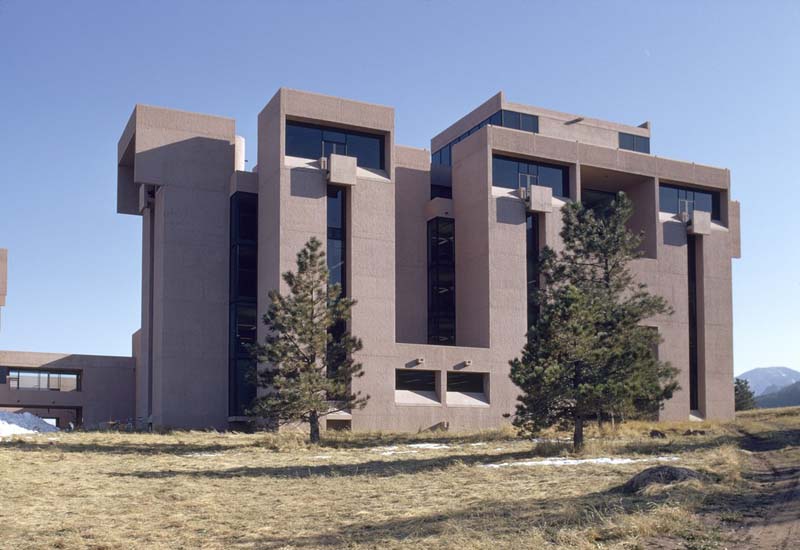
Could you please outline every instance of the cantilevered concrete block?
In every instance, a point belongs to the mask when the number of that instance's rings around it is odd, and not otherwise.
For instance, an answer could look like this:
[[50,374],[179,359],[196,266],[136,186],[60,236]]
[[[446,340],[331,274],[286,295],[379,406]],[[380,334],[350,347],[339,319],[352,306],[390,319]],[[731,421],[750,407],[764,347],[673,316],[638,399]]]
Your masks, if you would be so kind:
[[711,232],[711,216],[709,212],[694,210],[691,214],[687,230],[688,234],[703,235],[709,235]]
[[328,160],[328,179],[329,183],[334,185],[353,186],[356,184],[357,172],[357,165],[355,157],[332,154]]
[[535,185],[529,185],[527,192],[527,207],[530,212],[550,213],[553,209],[552,204],[552,190],[550,187],[546,187]]
[[439,217],[453,218],[453,200],[441,197],[435,197],[428,202],[425,207],[425,211],[426,219],[428,220]]

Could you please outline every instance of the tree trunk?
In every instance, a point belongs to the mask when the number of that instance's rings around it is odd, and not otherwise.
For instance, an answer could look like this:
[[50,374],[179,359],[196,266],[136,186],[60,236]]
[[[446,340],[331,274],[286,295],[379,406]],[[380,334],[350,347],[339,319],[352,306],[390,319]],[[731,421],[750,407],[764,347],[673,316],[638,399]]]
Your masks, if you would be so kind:
[[598,411],[597,416],[598,428],[601,433],[602,433],[604,426],[604,420],[602,411]]
[[313,444],[319,443],[320,439],[320,432],[319,417],[317,411],[312,411],[309,416],[310,434],[310,442]]
[[576,416],[574,429],[573,442],[574,451],[578,451],[582,450],[584,441],[583,432],[583,420],[582,416]]

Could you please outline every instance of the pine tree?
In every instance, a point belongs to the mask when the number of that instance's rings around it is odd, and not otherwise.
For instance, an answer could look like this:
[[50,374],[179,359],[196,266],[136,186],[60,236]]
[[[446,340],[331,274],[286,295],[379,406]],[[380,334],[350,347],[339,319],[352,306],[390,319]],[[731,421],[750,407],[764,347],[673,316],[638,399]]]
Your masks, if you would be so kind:
[[362,341],[348,332],[347,326],[355,301],[343,295],[340,284],[329,285],[325,254],[321,250],[322,242],[312,237],[297,255],[297,273],[285,272],[282,277],[289,289],[289,296],[283,296],[277,291],[269,292],[270,306],[263,319],[268,331],[264,344],[255,347],[258,363],[265,365],[258,372],[258,385],[266,390],[255,402],[250,412],[275,424],[300,421],[309,423],[311,443],[317,443],[320,438],[320,419],[329,414],[343,410],[363,408],[370,397],[351,392],[351,380],[363,375],[362,365],[354,361],[353,354],[362,349]]
[[753,409],[757,407],[754,394],[750,388],[748,380],[735,378],[734,392],[735,402],[735,410],[740,411]]
[[522,390],[514,421],[523,433],[532,435],[551,425],[574,428],[573,443],[576,450],[582,448],[584,423],[589,419],[607,414],[654,413],[677,390],[676,369],[658,360],[655,350],[659,342],[658,332],[641,324],[652,316],[671,314],[671,310],[663,298],[649,294],[645,285],[636,283],[629,269],[630,262],[640,256],[639,247],[641,237],[630,232],[626,224],[632,213],[632,203],[620,192],[609,208],[597,213],[577,203],[564,206],[562,237],[565,249],[559,254],[546,247],[540,255],[539,271],[541,283],[531,297],[538,312],[521,356],[511,361],[511,378]]

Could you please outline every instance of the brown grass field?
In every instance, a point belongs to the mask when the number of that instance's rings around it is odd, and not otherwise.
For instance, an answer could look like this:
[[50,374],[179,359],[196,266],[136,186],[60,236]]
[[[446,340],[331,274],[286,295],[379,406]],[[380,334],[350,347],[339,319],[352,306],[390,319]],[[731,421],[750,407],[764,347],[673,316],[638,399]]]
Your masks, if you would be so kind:
[[[306,445],[303,434],[176,432],[167,435],[91,432],[24,436],[0,442],[0,548],[268,548],[272,549],[385,548],[724,548],[747,544],[749,530],[763,527],[773,504],[757,476],[759,452],[768,453],[772,470],[800,466],[800,408],[744,413],[732,424],[685,423],[681,424],[627,423],[601,434],[593,425],[585,452],[572,456],[568,444],[557,441],[533,442],[517,438],[512,431],[457,435],[329,434],[320,446]],[[706,480],[651,487],[636,495],[626,495],[614,490],[644,468],[662,463],[688,467],[707,474]],[[633,458],[639,462],[620,464],[527,465],[492,467],[486,465],[563,457],[583,459],[595,457]],[[668,439],[650,439],[652,427],[665,431]],[[682,436],[686,429],[705,430],[705,435]],[[670,462],[658,462],[657,457],[676,457]],[[748,449],[748,442],[770,447]],[[553,432],[548,438],[567,437]]]

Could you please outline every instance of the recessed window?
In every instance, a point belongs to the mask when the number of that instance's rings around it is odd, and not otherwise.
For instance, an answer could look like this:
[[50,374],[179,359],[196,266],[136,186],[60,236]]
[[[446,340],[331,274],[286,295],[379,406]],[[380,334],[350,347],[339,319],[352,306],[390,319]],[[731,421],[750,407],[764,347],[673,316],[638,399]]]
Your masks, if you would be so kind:
[[686,212],[690,214],[695,210],[710,212],[712,220],[719,221],[721,216],[720,207],[720,192],[716,191],[707,191],[664,184],[659,184],[659,203],[660,211],[675,214]]
[[420,392],[436,392],[436,382],[435,384],[436,371],[429,371],[413,369],[399,369],[395,371],[396,373],[396,379],[395,390],[402,390]]
[[286,155],[316,160],[322,157],[337,154],[355,157],[359,167],[384,170],[384,137],[380,135],[323,126],[287,121],[286,126],[286,138],[285,149]]
[[482,373],[460,372],[447,372],[447,392],[479,393],[484,393],[484,381],[485,375]]
[[606,217],[611,214],[612,204],[616,197],[616,193],[584,188],[581,191],[581,202],[584,207],[591,210],[599,217]]
[[65,392],[80,391],[80,374],[76,373],[52,371],[15,369],[10,369],[8,375],[9,385],[10,389],[21,390],[56,391]]
[[448,406],[488,406],[488,399],[486,385],[488,377],[488,373],[480,373],[457,371],[457,372],[447,372],[447,395],[446,400]]
[[555,197],[569,197],[569,175],[567,167],[541,163],[497,155],[493,155],[492,164],[492,186],[516,189],[520,187],[525,187],[529,184],[547,187],[551,188]]
[[470,135],[472,135],[485,126],[492,125],[521,130],[533,133],[538,133],[539,129],[539,125],[538,116],[506,110],[502,110],[495,113],[459,136],[437,151],[432,154],[432,164],[450,166],[451,164],[451,149],[452,145],[461,141]]
[[455,245],[454,241],[455,221],[449,218],[438,217],[428,221],[428,344],[455,345]]
[[619,148],[648,154],[650,153],[650,137],[642,136],[619,132]]

